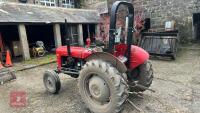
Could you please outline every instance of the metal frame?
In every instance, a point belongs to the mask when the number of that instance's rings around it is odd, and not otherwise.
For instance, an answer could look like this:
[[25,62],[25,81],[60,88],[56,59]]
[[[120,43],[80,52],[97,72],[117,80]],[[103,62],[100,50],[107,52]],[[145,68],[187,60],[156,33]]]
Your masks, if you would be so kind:
[[[174,30],[174,31],[156,32],[143,32],[142,35],[142,41],[140,43],[140,47],[144,48],[145,50],[147,46],[151,51],[146,50],[150,53],[148,54],[155,56],[153,55],[157,56],[170,57],[173,59],[175,59],[177,51],[179,39],[178,30]],[[154,40],[162,40],[165,39],[168,41],[170,48],[170,52],[172,53],[164,53],[152,51],[153,45],[157,45],[157,43],[154,43],[153,39]],[[149,44],[147,45],[145,45],[145,41],[148,40],[149,40]],[[167,38],[164,37],[166,36]],[[170,37],[171,36],[173,37]]]
[[127,43],[127,48],[126,55],[125,55],[127,58],[128,59],[127,64],[129,64],[130,55],[133,35],[133,30],[134,14],[134,8],[132,4],[128,2],[122,1],[118,1],[114,3],[111,9],[110,25],[109,36],[109,43],[108,52],[112,54],[114,51],[115,40],[116,30],[116,26],[117,12],[120,5],[124,5],[128,7],[129,14],[128,15],[128,28]]

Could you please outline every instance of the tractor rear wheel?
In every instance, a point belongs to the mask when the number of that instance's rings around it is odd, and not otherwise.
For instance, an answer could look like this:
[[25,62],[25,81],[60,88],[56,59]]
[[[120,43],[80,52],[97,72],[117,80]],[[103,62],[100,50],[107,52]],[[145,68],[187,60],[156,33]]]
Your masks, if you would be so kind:
[[[141,65],[136,69],[132,71],[132,76],[136,77],[135,78],[135,80],[136,84],[147,87],[148,89],[151,85],[153,80],[153,72],[152,65],[150,61],[146,61],[145,63]],[[135,88],[130,88],[131,91],[140,92],[144,92],[145,90],[145,89],[138,87],[133,87]]]
[[128,96],[128,87],[126,78],[114,67],[113,68],[110,63],[99,60],[91,60],[86,63],[80,73],[78,84],[79,90],[84,103],[89,108],[91,112],[98,113],[118,113],[122,108],[123,104],[127,98]]

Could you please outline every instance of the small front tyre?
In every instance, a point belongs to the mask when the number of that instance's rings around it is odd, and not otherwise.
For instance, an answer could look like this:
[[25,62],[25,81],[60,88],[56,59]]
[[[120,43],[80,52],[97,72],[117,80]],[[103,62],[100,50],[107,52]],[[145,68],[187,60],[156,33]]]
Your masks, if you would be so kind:
[[53,94],[57,94],[59,91],[61,87],[61,85],[59,77],[57,73],[56,72],[52,70],[47,70],[49,71],[45,71],[43,78],[43,82],[45,87],[47,91]]

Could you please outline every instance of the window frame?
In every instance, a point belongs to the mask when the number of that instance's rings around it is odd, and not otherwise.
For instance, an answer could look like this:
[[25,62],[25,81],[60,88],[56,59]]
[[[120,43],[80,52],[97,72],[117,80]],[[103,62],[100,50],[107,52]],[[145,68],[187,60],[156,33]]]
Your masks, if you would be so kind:
[[62,7],[67,8],[75,8],[75,0],[62,0]]
[[[39,3],[41,5],[51,7],[56,7],[56,0],[39,0],[38,4]],[[47,5],[48,4],[50,5]]]
[[0,2],[7,2],[7,0],[0,0]]

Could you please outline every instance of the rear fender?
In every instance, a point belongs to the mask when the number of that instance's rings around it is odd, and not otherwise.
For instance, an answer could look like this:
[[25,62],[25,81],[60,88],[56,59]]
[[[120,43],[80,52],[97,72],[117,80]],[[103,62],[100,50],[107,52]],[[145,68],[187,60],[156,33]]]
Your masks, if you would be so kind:
[[94,60],[95,59],[99,59],[110,63],[115,67],[117,68],[120,73],[124,73],[128,70],[127,69],[126,65],[122,62],[116,57],[109,53],[103,52],[96,52],[92,54],[86,58],[86,61]]
[[132,70],[133,69],[137,67],[142,64],[149,59],[149,55],[148,52],[147,52],[143,49],[137,46],[132,45],[131,47],[130,62],[129,68]]

